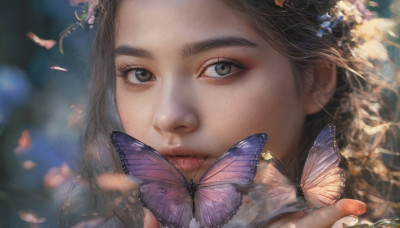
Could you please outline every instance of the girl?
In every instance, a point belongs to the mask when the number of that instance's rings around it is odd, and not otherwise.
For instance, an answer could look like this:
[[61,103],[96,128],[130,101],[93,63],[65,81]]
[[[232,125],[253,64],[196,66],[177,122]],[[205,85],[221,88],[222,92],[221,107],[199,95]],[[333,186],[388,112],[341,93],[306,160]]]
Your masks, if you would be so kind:
[[[375,183],[390,181],[378,150],[394,151],[396,144],[392,131],[396,131],[397,124],[390,121],[391,116],[382,118],[379,93],[392,85],[381,80],[368,69],[367,61],[360,59],[355,50],[356,41],[352,28],[366,20],[365,15],[350,15],[354,12],[368,11],[362,8],[345,11],[346,4],[353,7],[360,1],[310,0],[306,1],[236,0],[99,0],[96,22],[98,28],[94,44],[89,103],[83,134],[82,180],[88,183],[97,202],[96,214],[108,217],[107,226],[158,227],[158,222],[150,212],[145,209],[143,220],[140,206],[128,180],[118,178],[123,173],[118,155],[109,142],[109,133],[114,130],[123,131],[156,149],[181,170],[187,178],[203,173],[222,153],[239,140],[256,133],[268,133],[268,141],[264,150],[282,162],[288,176],[294,183],[298,181],[308,152],[315,138],[324,126],[332,122],[337,126],[337,142],[344,158],[342,164],[347,173],[345,197],[356,198],[374,205],[392,200],[384,187]],[[342,199],[334,205],[319,209],[307,214],[288,215],[275,222],[271,227],[291,226],[304,227],[329,227],[336,221],[346,215],[361,215],[366,211],[365,204],[357,200]],[[396,216],[392,208],[387,208],[386,213],[367,215],[374,216]],[[113,186],[106,186],[107,178],[114,180]],[[371,166],[380,167],[380,171],[370,169]],[[262,164],[257,172],[262,174]],[[391,183],[398,184],[393,178]]]

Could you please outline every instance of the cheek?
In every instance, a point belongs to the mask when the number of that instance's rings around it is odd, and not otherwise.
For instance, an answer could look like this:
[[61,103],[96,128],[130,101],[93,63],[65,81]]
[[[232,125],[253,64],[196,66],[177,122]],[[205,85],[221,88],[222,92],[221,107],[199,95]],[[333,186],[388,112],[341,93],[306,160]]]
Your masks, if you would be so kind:
[[282,157],[291,156],[295,153],[301,128],[305,117],[302,110],[301,99],[297,93],[292,74],[280,75],[276,77],[257,77],[253,80],[245,83],[230,93],[230,98],[220,103],[220,107],[214,107],[209,109],[218,111],[212,113],[220,118],[214,118],[213,129],[217,132],[219,136],[223,135],[226,139],[234,138],[238,141],[252,134],[259,133],[264,133],[268,134],[268,139],[266,149],[271,151],[275,156]]
[[140,93],[136,94],[129,90],[121,79],[117,77],[116,96],[116,101],[120,119],[124,129],[126,133],[140,139],[144,137],[141,137],[145,134],[145,130],[148,129],[148,125],[151,120],[150,115],[152,107],[148,104],[149,100]]
[[301,128],[304,118],[299,99],[293,94],[284,92],[292,90],[285,90],[282,86],[282,90],[276,91],[275,96],[266,98],[263,102],[260,102],[253,107],[253,117],[249,121],[256,130],[261,131],[265,131],[269,136],[266,148],[270,152],[276,157],[283,159],[284,157],[291,156],[297,151],[296,149]]

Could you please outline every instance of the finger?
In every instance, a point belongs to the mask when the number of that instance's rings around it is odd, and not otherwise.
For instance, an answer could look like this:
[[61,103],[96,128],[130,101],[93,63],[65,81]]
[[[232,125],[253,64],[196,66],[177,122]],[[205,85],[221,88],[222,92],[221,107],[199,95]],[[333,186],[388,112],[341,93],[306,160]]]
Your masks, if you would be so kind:
[[343,216],[352,215],[360,215],[365,213],[366,211],[366,204],[360,201],[351,199],[343,199],[341,200],[340,200],[334,205],[337,209],[343,213]]
[[158,222],[156,218],[148,209],[144,208],[143,207],[144,221],[144,228],[158,228]]
[[295,228],[296,226],[294,221],[296,221],[302,217],[305,216],[305,212],[295,212],[297,213],[292,213],[278,219],[268,224],[268,228]]
[[330,227],[338,220],[345,216],[352,215],[360,215],[366,212],[366,206],[363,202],[355,200],[347,199],[343,199],[338,201],[335,205],[328,206],[314,211],[299,219],[295,222],[296,226],[294,227]]

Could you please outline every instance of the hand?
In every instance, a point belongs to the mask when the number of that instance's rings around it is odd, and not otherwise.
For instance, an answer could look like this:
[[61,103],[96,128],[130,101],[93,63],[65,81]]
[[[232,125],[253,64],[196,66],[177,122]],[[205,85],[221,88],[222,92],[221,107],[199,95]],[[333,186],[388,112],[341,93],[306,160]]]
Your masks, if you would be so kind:
[[144,208],[143,207],[144,223],[144,228],[159,228],[158,222],[156,218],[148,209]]
[[[314,211],[308,214],[300,213],[293,214],[286,216],[270,225],[267,227],[274,228],[301,228],[305,227],[310,228],[316,227],[317,228],[330,228],[337,221],[342,218],[346,216],[353,215],[359,215],[364,214],[366,210],[366,206],[363,202],[355,200],[349,199],[343,199],[338,201],[335,205],[328,206]],[[144,208],[144,228],[158,228],[158,222],[153,214],[148,210]]]
[[317,228],[330,228],[335,222],[343,217],[350,215],[359,215],[364,214],[366,210],[366,206],[363,202],[355,200],[349,199],[341,199],[336,204],[322,208],[316,210],[312,212],[307,214],[301,213],[292,214],[284,217],[275,222],[267,227],[276,228],[301,228],[305,227],[310,228],[316,227]]

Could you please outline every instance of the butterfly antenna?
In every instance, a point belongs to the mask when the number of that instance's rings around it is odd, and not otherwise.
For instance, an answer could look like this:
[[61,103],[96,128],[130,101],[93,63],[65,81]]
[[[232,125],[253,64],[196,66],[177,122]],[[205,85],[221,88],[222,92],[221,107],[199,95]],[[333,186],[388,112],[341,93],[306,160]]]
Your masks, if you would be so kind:
[[209,156],[210,155],[206,155],[204,159],[203,158],[203,162],[202,162],[200,167],[199,168],[196,172],[192,179],[194,180],[196,177],[198,172],[202,167],[205,161]]

